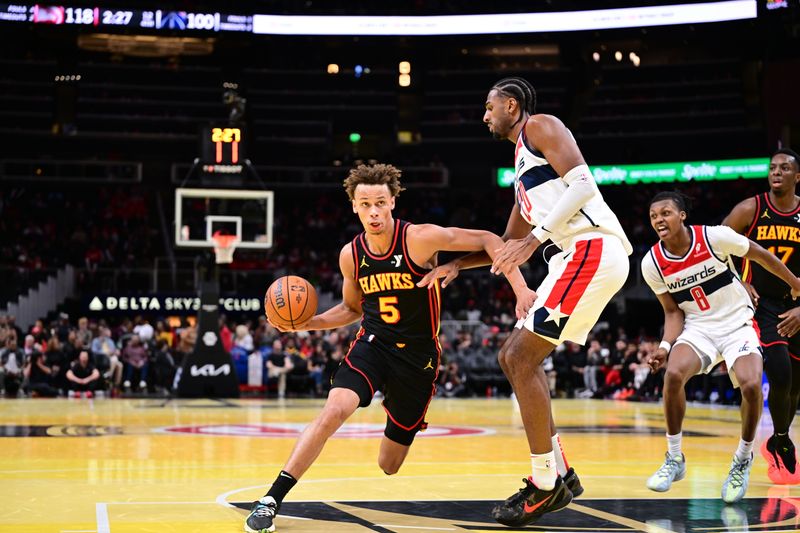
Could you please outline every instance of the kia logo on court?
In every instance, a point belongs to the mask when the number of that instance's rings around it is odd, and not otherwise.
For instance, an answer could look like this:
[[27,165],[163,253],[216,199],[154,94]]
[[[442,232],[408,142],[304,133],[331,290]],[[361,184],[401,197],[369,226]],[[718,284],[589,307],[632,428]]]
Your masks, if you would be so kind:
[[192,365],[190,369],[191,376],[195,377],[200,376],[209,377],[213,377],[221,375],[229,375],[231,372],[231,367],[228,363],[219,367],[215,367],[211,364],[207,364],[200,367],[196,365]]
[[[174,426],[159,429],[158,432],[178,433],[200,435],[233,436],[273,438],[294,438],[299,437],[306,425],[301,423],[273,423],[271,424],[214,424]],[[416,437],[445,437],[484,436],[494,434],[494,430],[476,427],[448,426],[429,426],[426,430],[418,433]],[[333,436],[339,438],[380,438],[384,435],[385,424],[368,424],[354,423],[343,425]]]

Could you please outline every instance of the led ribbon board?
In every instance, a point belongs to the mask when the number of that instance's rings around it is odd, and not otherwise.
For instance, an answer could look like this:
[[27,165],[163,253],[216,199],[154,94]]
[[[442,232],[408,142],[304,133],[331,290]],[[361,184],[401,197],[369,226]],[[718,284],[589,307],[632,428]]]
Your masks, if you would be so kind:
[[89,5],[17,4],[0,3],[0,21],[58,25],[79,25],[109,28],[113,27],[159,31],[227,31],[282,35],[307,35],[408,36],[529,33],[567,31],[588,31],[608,29],[706,23],[757,18],[757,0],[730,0],[716,2],[577,11],[538,13],[513,13],[435,16],[289,16],[264,14],[238,15],[215,12],[196,12],[155,9],[149,10],[98,7]]
[[253,18],[253,33],[260,34],[293,35],[337,35],[380,36],[399,35],[408,36],[529,33],[567,31],[578,31],[730,21],[757,18],[757,0],[731,0],[729,1],[642,7],[547,13],[526,13],[436,16],[292,16],[256,14]]
[[[770,158],[751,158],[747,159],[683,162],[657,163],[651,164],[594,166],[590,168],[598,185],[607,185],[649,183],[665,183],[695,181],[704,181],[763,178],[768,175]],[[513,187],[515,175],[514,169],[509,167],[497,168],[496,182],[499,187]]]

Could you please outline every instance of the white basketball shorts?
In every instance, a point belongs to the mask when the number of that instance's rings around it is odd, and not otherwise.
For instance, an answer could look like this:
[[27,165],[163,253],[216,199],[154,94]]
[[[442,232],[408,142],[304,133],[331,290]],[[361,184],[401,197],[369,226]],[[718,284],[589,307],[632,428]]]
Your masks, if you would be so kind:
[[575,241],[571,247],[553,256],[550,261],[547,275],[536,290],[538,297],[525,319],[518,321],[516,328],[523,327],[557,345],[567,340],[584,345],[588,335],[597,322],[603,310],[614,295],[623,287],[629,272],[629,259],[621,241],[616,236],[604,235],[594,238]]
[[727,364],[728,372],[734,387],[738,387],[738,381],[733,371],[734,362],[740,357],[750,354],[757,354],[760,358],[762,354],[758,334],[751,325],[746,325],[728,334],[715,336],[712,332],[706,331],[707,326],[702,329],[695,327],[688,323],[673,345],[685,344],[692,348],[701,361],[701,373],[708,373],[718,364],[724,360]]

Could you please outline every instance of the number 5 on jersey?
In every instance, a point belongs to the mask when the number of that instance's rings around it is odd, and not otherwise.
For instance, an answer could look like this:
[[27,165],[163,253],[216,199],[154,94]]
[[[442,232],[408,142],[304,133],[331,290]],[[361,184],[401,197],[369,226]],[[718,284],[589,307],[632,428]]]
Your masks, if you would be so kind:
[[399,309],[396,307],[398,303],[398,296],[384,296],[379,298],[379,307],[380,315],[384,322],[391,324],[398,323],[401,317]]

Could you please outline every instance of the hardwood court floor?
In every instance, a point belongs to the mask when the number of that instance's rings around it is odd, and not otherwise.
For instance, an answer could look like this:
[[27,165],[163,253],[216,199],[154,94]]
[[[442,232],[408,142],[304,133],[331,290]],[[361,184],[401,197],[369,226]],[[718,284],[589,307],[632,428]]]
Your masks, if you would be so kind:
[[[265,400],[1,400],[0,405],[0,531],[20,533],[239,532],[250,501],[260,496],[282,466],[298,432],[318,411],[321,400]],[[385,416],[378,402],[357,412],[341,436],[331,440],[319,459],[286,500],[277,523],[279,533],[344,531],[417,532],[510,530],[493,522],[488,513],[493,503],[514,493],[531,469],[522,427],[512,401],[504,399],[435,400],[429,413],[430,430],[417,439],[401,472],[389,478],[376,467],[376,456]],[[665,449],[664,428],[660,405],[588,400],[559,400],[553,403],[566,450],[587,491],[564,511],[548,516],[528,530],[575,531],[650,531],[654,532],[793,531],[800,529],[800,489],[770,486],[763,459],[757,456],[746,501],[726,507],[718,497],[739,435],[738,410],[690,406],[684,430],[684,449],[689,465],[688,477],[663,496],[647,490],[644,481],[661,463]],[[765,413],[757,443],[770,433],[769,418]]]

